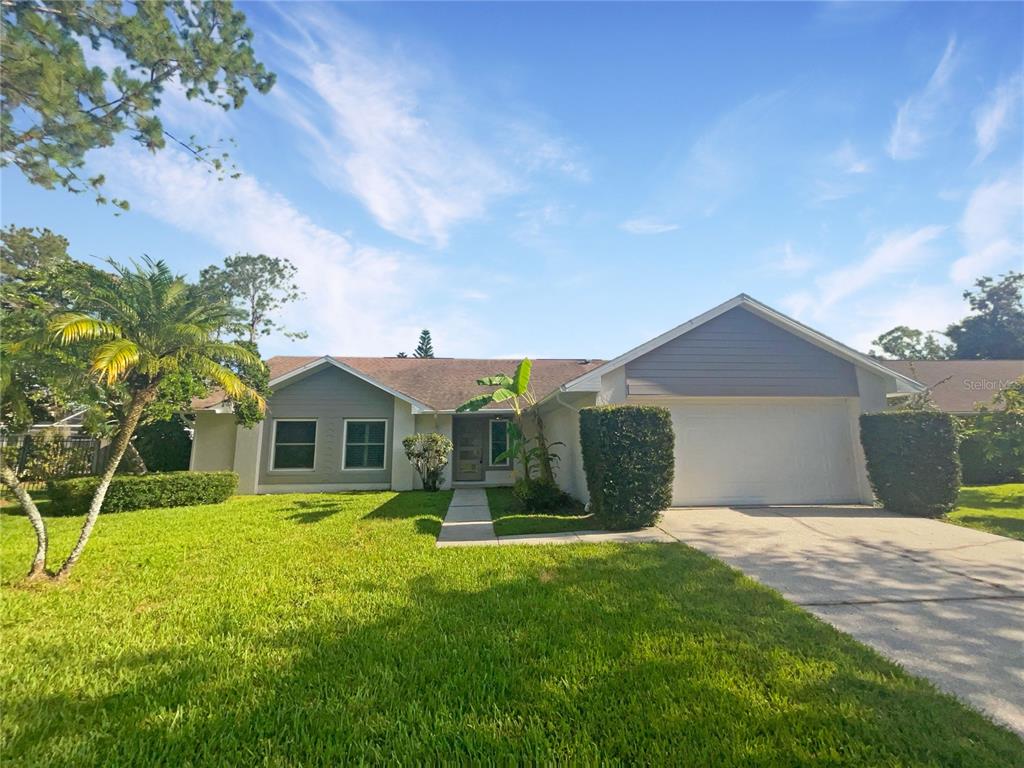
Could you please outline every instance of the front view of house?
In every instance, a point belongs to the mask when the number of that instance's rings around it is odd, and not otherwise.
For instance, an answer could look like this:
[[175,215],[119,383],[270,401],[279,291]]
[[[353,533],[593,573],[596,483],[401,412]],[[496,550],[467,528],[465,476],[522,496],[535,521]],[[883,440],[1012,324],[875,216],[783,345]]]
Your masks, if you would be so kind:
[[[555,478],[564,490],[582,500],[588,497],[578,437],[578,409],[597,404],[638,403],[664,406],[671,412],[676,435],[673,505],[762,504],[868,502],[872,500],[859,441],[858,415],[885,409],[887,394],[921,391],[922,385],[742,294],[612,360],[534,360],[532,383],[548,438],[559,455]],[[325,357],[280,357],[269,359],[272,391],[265,420],[251,430],[236,425],[230,403],[220,394],[195,402],[196,424],[190,469],[201,471],[232,469],[240,475],[240,493],[301,492],[414,488],[419,481],[403,453],[402,438],[415,432],[440,432],[452,438],[455,448],[445,476],[446,485],[498,485],[512,482],[511,467],[503,459],[511,410],[492,405],[476,413],[456,414],[458,406],[484,389],[475,384],[477,378],[514,371],[518,360]]]

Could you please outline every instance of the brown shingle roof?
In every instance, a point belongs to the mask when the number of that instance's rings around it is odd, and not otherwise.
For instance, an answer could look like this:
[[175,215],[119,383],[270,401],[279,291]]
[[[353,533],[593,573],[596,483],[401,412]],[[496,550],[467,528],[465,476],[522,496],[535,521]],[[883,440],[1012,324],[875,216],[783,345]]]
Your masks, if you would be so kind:
[[[488,390],[475,384],[476,379],[500,373],[511,375],[518,364],[519,360],[439,358],[350,357],[334,356],[334,359],[356,370],[375,381],[439,411],[453,410],[470,398]],[[531,389],[539,399],[547,396],[563,384],[601,365],[603,360],[557,359],[533,359]],[[321,359],[315,356],[277,356],[266,360],[272,381],[290,372]],[[216,392],[205,398],[193,400],[193,409],[209,408],[224,401],[223,392]]]
[[976,403],[989,404],[993,396],[1008,383],[1024,375],[1024,360],[934,360],[920,361],[898,360],[880,360],[882,364],[921,383],[930,388],[934,402],[941,410],[952,413],[966,413],[974,411]]

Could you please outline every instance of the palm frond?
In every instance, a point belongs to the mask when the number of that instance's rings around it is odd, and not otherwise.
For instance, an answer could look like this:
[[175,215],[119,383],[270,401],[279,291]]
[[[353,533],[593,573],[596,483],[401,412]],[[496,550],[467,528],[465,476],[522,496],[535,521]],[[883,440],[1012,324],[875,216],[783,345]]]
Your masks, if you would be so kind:
[[94,352],[91,368],[92,373],[105,379],[108,384],[113,383],[124,376],[130,368],[137,365],[140,361],[140,351],[138,345],[131,340],[118,338],[107,342],[98,347]]
[[179,302],[187,291],[188,286],[182,279],[175,279],[167,288],[163,293],[161,300],[161,305],[164,309],[170,307]]
[[49,325],[49,329],[55,341],[63,345],[74,343],[78,341],[117,338],[122,335],[121,329],[115,324],[98,319],[82,313],[65,313],[54,318]]
[[203,350],[206,355],[225,362],[232,362],[248,366],[256,366],[263,365],[263,361],[258,355],[235,343],[212,341],[204,345]]
[[223,389],[229,398],[236,401],[246,399],[253,400],[261,412],[265,411],[266,403],[262,395],[243,382],[236,374],[224,366],[207,358],[197,358],[192,361],[192,366],[199,375]]

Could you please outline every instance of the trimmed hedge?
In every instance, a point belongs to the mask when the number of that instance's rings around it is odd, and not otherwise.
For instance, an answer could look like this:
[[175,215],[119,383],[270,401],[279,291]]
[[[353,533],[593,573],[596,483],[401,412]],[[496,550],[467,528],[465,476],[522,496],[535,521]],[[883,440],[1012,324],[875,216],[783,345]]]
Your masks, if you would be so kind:
[[940,516],[955,507],[961,481],[961,470],[958,452],[958,431],[955,419],[947,413],[914,411],[860,415],[861,442],[864,450],[869,478],[877,498],[887,510],[898,513],[932,517]]
[[[233,472],[170,472],[141,475],[114,475],[102,507],[102,512],[118,512],[142,509],[187,506],[222,503],[233,495],[238,486],[238,475]],[[51,502],[61,513],[71,515],[86,514],[98,483],[96,476],[72,479],[49,481],[48,488]]]
[[674,434],[670,412],[662,407],[625,405],[588,408],[580,410],[580,439],[592,513],[603,527],[614,530],[643,528],[656,523],[662,510],[671,505],[674,468]]

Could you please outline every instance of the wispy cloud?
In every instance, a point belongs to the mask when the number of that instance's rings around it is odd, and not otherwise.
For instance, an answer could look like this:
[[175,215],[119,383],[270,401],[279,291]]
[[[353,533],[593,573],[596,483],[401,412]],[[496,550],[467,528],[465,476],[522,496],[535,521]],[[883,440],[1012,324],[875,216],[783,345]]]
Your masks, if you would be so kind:
[[782,108],[786,95],[784,91],[755,95],[718,116],[692,143],[678,169],[661,194],[658,209],[676,217],[697,215],[707,217],[713,216],[724,204],[752,188],[766,169],[765,156],[760,149],[765,141],[774,142],[784,133],[785,114]]
[[665,233],[679,229],[678,224],[647,217],[628,219],[620,224],[619,228],[626,232],[636,235],[653,235]]
[[995,149],[1000,139],[1015,123],[1019,115],[1018,106],[1024,96],[1024,74],[1018,73],[1002,83],[993,90],[988,99],[975,113],[975,137],[978,150],[976,162],[983,160]]
[[948,284],[936,285],[918,285],[912,281],[905,285],[894,286],[893,290],[881,292],[876,301],[860,303],[849,317],[852,330],[846,341],[856,348],[866,351],[871,347],[872,341],[885,332],[899,325],[904,325],[922,330],[943,332],[948,325],[965,315],[965,306],[959,290]]
[[833,152],[830,159],[833,165],[842,173],[850,175],[858,175],[870,172],[872,168],[870,162],[859,153],[851,141],[847,139]]
[[770,270],[793,276],[805,274],[814,266],[816,260],[809,255],[798,251],[792,242],[788,241],[765,252],[768,257],[766,267]]
[[936,67],[924,88],[906,99],[898,110],[890,135],[887,148],[888,154],[895,160],[908,159],[917,156],[928,137],[931,124],[935,119],[946,100],[949,83],[956,64],[956,38],[950,38]]
[[884,278],[911,271],[932,257],[931,244],[947,230],[946,226],[928,226],[907,232],[894,232],[889,234],[863,259],[826,273],[816,278],[814,292],[804,291],[792,294],[784,299],[787,308],[798,316],[810,313],[819,318],[838,303],[875,285]]
[[985,274],[990,274],[1007,264],[1020,264],[1024,258],[1024,188],[1019,174],[1012,174],[997,181],[979,186],[971,194],[959,225],[961,239],[966,253],[951,265],[950,277],[959,284],[966,284]]
[[[481,339],[478,323],[460,314],[459,302],[451,301],[451,311],[418,310],[422,294],[444,295],[449,283],[440,267],[430,265],[407,254],[358,245],[339,232],[316,223],[290,201],[250,174],[220,182],[180,151],[170,149],[153,156],[140,149],[119,146],[109,151],[116,161],[107,181],[112,191],[131,200],[134,208],[206,241],[226,255],[238,251],[261,252],[290,259],[298,268],[298,281],[308,298],[287,310],[284,321],[311,334],[305,347],[315,353],[388,354],[408,346],[424,326],[435,332],[435,341],[446,340],[446,354],[475,350]],[[279,352],[291,349],[272,339],[265,352]]]
[[314,172],[328,185],[352,194],[364,204],[382,228],[410,240],[444,246],[457,224],[483,216],[493,201],[527,188],[531,173],[555,173],[580,181],[590,177],[574,146],[523,117],[491,114],[469,104],[441,65],[424,56],[409,57],[402,48],[383,46],[340,16],[319,6],[314,16],[292,7],[282,12],[288,34],[274,37],[280,53],[280,70],[289,75],[275,87],[274,98],[307,139]]

